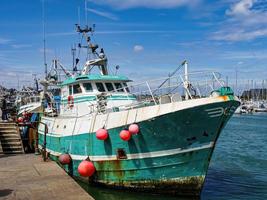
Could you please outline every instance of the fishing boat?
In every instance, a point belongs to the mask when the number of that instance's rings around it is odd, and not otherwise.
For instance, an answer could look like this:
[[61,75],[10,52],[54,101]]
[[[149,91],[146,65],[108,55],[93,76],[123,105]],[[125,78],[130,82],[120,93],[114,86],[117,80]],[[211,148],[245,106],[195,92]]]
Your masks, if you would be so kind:
[[18,116],[20,116],[24,113],[39,113],[43,111],[42,105],[41,98],[39,95],[29,94],[25,95],[25,94],[22,95],[21,91],[20,93],[16,98],[16,106],[18,110],[17,113]]
[[[86,27],[83,29],[77,24],[77,30],[86,41],[86,46],[79,44],[81,48],[86,47],[90,55],[82,70],[63,81],[61,85],[61,93],[60,112],[55,116],[42,116],[38,131],[39,135],[39,148],[45,151],[50,158],[59,162],[64,169],[71,175],[89,184],[97,184],[117,188],[122,188],[180,195],[199,195],[201,191],[213,152],[220,134],[240,103],[230,87],[225,86],[216,73],[209,72],[211,82],[207,80],[207,75],[203,80],[197,81],[194,77],[201,77],[202,72],[188,73],[188,64],[185,60],[170,76],[155,80],[146,81],[141,84],[135,84],[125,76],[109,73],[106,56],[103,49],[97,50],[97,45],[91,43],[91,33],[94,29]],[[178,70],[183,70],[183,74],[178,74]],[[210,89],[206,96],[203,92]],[[100,73],[92,73],[97,69]]]
[[[57,102],[61,101],[60,100],[60,90],[57,86],[62,82],[62,78],[68,77],[69,77],[69,73],[59,61],[58,59],[52,59],[52,65],[50,70],[46,76],[45,80],[38,81],[36,77],[34,78],[35,87],[28,87],[24,86],[21,91],[18,92],[16,96],[15,104],[17,108],[17,117],[21,117],[22,115],[27,113],[30,114],[36,113],[37,114],[41,114],[45,113],[47,115],[56,115],[58,109],[59,109]],[[39,88],[39,84],[43,85],[46,90]],[[60,74],[60,70],[63,71],[63,75],[64,77]],[[49,91],[48,89],[49,86]]]

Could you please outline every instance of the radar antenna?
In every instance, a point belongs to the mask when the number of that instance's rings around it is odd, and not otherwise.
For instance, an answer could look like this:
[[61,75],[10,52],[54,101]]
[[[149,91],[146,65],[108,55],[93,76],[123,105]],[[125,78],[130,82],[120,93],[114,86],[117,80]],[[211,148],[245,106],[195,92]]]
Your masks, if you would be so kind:
[[[82,45],[82,43],[80,43],[78,44],[78,48],[85,48],[88,50],[88,54],[94,55],[93,56],[93,58],[86,61],[85,65],[82,71],[82,74],[88,74],[96,65],[99,69],[101,74],[104,75],[108,75],[107,64],[107,58],[104,52],[104,50],[102,47],[99,52],[97,51],[99,47],[97,44],[93,44],[91,41],[91,37],[87,34],[90,33],[91,33],[92,36],[95,30],[95,25],[92,26],[94,27],[90,27],[87,25],[83,28],[78,24],[76,24],[76,31],[81,34],[82,34],[82,36],[85,40],[86,41],[86,45]],[[80,61],[76,59],[76,63],[78,63]]]

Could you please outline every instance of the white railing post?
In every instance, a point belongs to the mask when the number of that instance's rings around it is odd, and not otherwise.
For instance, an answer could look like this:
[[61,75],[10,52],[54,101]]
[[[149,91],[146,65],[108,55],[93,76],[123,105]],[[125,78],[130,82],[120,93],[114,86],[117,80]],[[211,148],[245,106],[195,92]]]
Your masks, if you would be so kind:
[[146,84],[148,88],[153,100],[156,106],[156,104],[157,104],[155,100],[154,96],[149,85],[147,81],[146,80]]
[[202,95],[199,88],[199,86],[200,88],[199,83],[197,83],[197,88],[196,89],[198,93],[200,98],[202,97]]
[[189,89],[188,91],[189,84],[188,69],[188,64],[186,60],[184,63],[184,73],[185,79],[184,83],[185,91],[185,100],[188,100],[189,98],[189,94],[188,93]]

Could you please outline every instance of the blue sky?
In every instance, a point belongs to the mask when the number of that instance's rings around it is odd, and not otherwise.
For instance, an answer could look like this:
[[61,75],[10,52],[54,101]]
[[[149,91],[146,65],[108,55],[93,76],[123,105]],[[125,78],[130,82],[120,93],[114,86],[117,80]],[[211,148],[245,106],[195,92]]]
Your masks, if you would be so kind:
[[[87,0],[87,9],[88,23],[96,23],[95,41],[104,48],[109,59],[109,65],[111,69],[120,64],[120,73],[126,75],[135,80],[165,76],[172,71],[185,59],[189,61],[190,70],[211,69],[221,72],[225,76],[229,76],[230,82],[234,82],[235,73],[237,69],[240,82],[246,83],[250,80],[258,80],[259,85],[267,76],[267,0],[261,0],[163,0]],[[42,0],[1,0],[0,13],[0,83],[10,87],[17,87],[19,78],[21,84],[32,84],[32,74],[40,74],[44,72],[43,61],[43,55]],[[66,66],[70,68],[72,63],[71,46],[78,42],[78,36],[75,32],[74,24],[78,22],[78,11],[80,6],[80,15],[81,23],[85,22],[84,0],[45,0],[47,52],[49,66],[55,56]]]

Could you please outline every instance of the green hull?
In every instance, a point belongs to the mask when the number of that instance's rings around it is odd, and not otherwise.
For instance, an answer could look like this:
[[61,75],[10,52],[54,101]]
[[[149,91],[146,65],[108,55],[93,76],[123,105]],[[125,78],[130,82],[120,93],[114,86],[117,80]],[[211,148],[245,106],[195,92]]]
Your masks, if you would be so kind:
[[[82,179],[89,183],[90,182],[107,185],[107,186],[128,188],[140,190],[153,190],[153,192],[168,193],[183,195],[199,195],[202,188],[214,147],[221,131],[233,113],[239,102],[234,100],[230,100],[222,102],[204,105],[182,110],[164,115],[138,123],[140,129],[140,133],[134,136],[127,142],[121,140],[119,136],[120,131],[127,127],[119,127],[108,130],[109,134],[109,138],[105,141],[101,141],[96,138],[94,133],[85,133],[78,135],[63,137],[57,137],[47,136],[47,149],[51,150],[51,155],[52,159],[57,160],[59,154],[68,152],[71,155],[73,160],[71,166],[63,166],[71,175],[81,178],[77,171],[78,166],[82,160],[88,156],[99,159],[92,160],[96,168],[94,176],[89,179]],[[118,149],[123,149],[127,157],[123,159],[116,159],[117,153]],[[216,116],[216,108],[224,109],[221,116]],[[39,139],[39,144],[43,144],[43,136],[41,133]],[[101,156],[110,157],[115,159],[106,159],[100,160]]]

